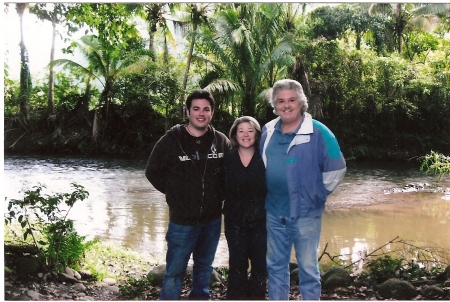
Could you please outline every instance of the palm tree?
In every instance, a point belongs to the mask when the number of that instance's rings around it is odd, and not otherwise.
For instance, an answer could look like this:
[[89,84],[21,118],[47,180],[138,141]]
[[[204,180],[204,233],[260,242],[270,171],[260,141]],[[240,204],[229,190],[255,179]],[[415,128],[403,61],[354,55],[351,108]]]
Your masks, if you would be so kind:
[[191,30],[189,35],[190,39],[188,53],[187,57],[185,70],[183,78],[181,95],[180,98],[180,104],[182,104],[184,100],[185,91],[187,86],[187,79],[188,81],[190,67],[193,56],[194,48],[196,40],[198,33],[199,26],[209,24],[208,18],[214,7],[214,4],[208,3],[187,3],[189,4],[182,5],[179,14],[182,17],[174,21],[179,27],[181,24],[181,28],[185,28],[186,24],[191,24]]
[[413,11],[415,15],[432,15],[437,14],[450,13],[450,4],[446,3],[435,3],[431,4],[425,4],[418,7]]
[[[123,75],[130,73],[136,73],[142,71],[145,67],[148,61],[149,52],[143,49],[129,50],[121,48],[110,51],[104,47],[98,39],[93,36],[84,36],[76,44],[77,48],[88,62],[87,67],[71,60],[65,59],[54,60],[51,64],[55,66],[63,66],[76,70],[85,74],[90,78],[98,80],[103,87],[103,90],[100,97],[100,107],[102,107],[104,113],[105,123],[103,130],[104,134],[107,127],[110,105],[113,98],[113,86],[117,79]],[[87,87],[89,87],[90,80]]]
[[438,20],[436,13],[447,12],[449,8],[449,4],[428,4],[415,8],[419,4],[408,4],[398,3],[394,4],[384,3],[378,3],[370,5],[369,14],[374,14],[378,13],[387,16],[391,16],[394,21],[394,30],[397,40],[397,47],[398,53],[402,53],[403,49],[403,33],[409,24],[413,28],[429,31],[433,30]]
[[209,51],[214,54],[214,58],[225,77],[212,82],[206,89],[217,90],[217,81],[224,83],[235,90],[241,101],[241,107],[238,114],[255,116],[256,100],[261,97],[260,93],[273,84],[277,78],[286,76],[288,72],[287,66],[292,66],[295,62],[294,52],[296,48],[293,34],[286,32],[283,28],[282,20],[284,5],[280,4],[266,3],[262,4],[229,4],[227,9],[220,12],[214,23],[216,34],[203,37],[203,41],[207,46]]
[[23,15],[25,10],[28,6],[28,3],[16,3],[16,10],[19,16],[20,22],[20,54],[21,58],[20,79],[20,89],[19,98],[21,118],[22,123],[26,127],[29,123],[29,103],[28,101],[32,86],[30,73],[28,63],[28,53],[27,49],[25,45],[23,33]]
[[[149,51],[150,51],[156,54],[155,41],[155,37],[157,32],[159,28],[161,28],[164,36],[164,50],[168,51],[167,46],[167,39],[173,40],[173,36],[169,28],[168,23],[168,12],[174,8],[176,4],[162,3],[145,3],[141,4],[129,4],[130,9],[135,11],[137,15],[143,19],[147,23],[148,27],[149,41]],[[165,53],[164,53],[166,58],[166,52]]]
[[[56,27],[61,21],[64,15],[63,13],[65,8],[65,4],[55,3],[51,4],[53,9],[49,10],[45,9],[48,3],[40,3],[30,8],[30,12],[34,13],[39,19],[44,20],[50,21],[52,24],[52,43],[50,55],[50,63],[55,59],[55,39],[57,35]],[[54,72],[53,65],[50,65],[49,68],[48,93],[48,113],[53,114],[55,109],[54,98]]]

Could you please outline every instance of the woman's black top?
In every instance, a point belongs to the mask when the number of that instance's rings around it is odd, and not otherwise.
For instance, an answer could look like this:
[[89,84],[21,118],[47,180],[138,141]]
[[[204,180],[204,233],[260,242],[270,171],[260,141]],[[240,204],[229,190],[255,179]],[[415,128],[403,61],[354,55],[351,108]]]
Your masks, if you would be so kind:
[[241,162],[237,149],[234,149],[224,155],[225,183],[225,199],[223,211],[226,223],[243,224],[243,225],[259,221],[265,221],[266,215],[265,208],[265,200],[267,191],[265,177],[265,167],[262,159],[258,151],[255,152],[247,168]]

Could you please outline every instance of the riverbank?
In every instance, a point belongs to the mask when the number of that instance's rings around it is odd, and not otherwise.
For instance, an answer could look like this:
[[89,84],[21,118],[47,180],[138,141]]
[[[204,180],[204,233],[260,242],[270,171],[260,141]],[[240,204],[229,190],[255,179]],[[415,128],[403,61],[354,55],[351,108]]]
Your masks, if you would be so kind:
[[[163,271],[161,265],[164,261],[148,255],[144,255],[116,245],[96,241],[86,251],[82,260],[78,263],[76,271],[66,268],[63,273],[54,273],[43,270],[37,258],[23,253],[13,253],[11,249],[6,249],[5,260],[5,300],[151,300],[158,300]],[[398,266],[400,262],[384,257],[369,254],[361,267],[362,271],[352,276],[345,270],[341,268],[341,274],[346,275],[338,281],[325,277],[333,268],[323,268],[322,280],[323,288],[321,300],[371,300],[380,299],[380,291],[386,279],[399,277],[399,282],[408,282],[409,296],[415,300],[444,300],[449,298],[450,278],[450,267],[444,272],[442,267],[438,271],[433,263],[442,265],[442,261],[427,263],[430,270],[412,266],[410,262],[403,260],[402,265]],[[211,300],[226,300],[228,267],[214,267],[215,272],[211,282]],[[299,292],[296,279],[295,264],[292,264],[290,299],[298,300]],[[181,299],[187,300],[190,288],[190,275],[188,270],[183,287]],[[410,245],[411,253],[429,257],[429,250]],[[20,240],[10,239],[5,233],[6,242],[13,243]],[[391,241],[392,246],[397,241],[408,243],[400,238]],[[352,272],[355,267],[351,266],[347,269]],[[320,257],[327,255],[325,249]],[[382,252],[382,246],[375,249]],[[448,260],[448,253],[442,255]],[[403,253],[405,259],[411,259]]]
[[[5,273],[5,300],[40,300],[45,301],[52,300],[56,301],[75,300],[91,301],[130,300],[159,300],[160,286],[146,282],[146,276],[152,268],[156,267],[157,263],[152,263],[141,257],[123,257],[123,255],[115,256],[105,254],[96,259],[90,258],[91,262],[99,263],[106,270],[109,277],[105,277],[101,280],[78,281],[74,278],[65,277],[61,274],[53,279],[44,278],[45,274],[41,272],[26,276],[22,276],[12,273]],[[353,278],[347,286],[336,286],[323,288],[320,300],[379,300],[384,299],[380,294],[382,285],[378,284],[373,278]],[[411,300],[450,300],[450,274],[441,273],[428,274],[424,273],[421,277],[410,283],[412,293]],[[215,271],[219,277],[219,282],[215,282],[211,289],[211,300],[226,300],[227,281],[226,283],[227,267],[215,267]],[[296,281],[292,278],[289,300],[299,300],[299,289]],[[190,275],[187,273],[181,295],[181,300],[187,300],[190,288]],[[384,268],[387,275],[389,268]]]

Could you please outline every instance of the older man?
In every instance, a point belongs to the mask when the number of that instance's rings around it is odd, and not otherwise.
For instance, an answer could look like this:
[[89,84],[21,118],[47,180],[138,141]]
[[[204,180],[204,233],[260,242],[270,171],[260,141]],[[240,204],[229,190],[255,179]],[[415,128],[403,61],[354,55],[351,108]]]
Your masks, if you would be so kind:
[[295,80],[285,79],[276,82],[272,88],[270,103],[279,117],[264,125],[260,145],[261,154],[266,166],[267,195],[265,208],[267,212],[267,267],[269,286],[269,300],[288,300],[290,288],[289,283],[289,265],[292,246],[295,246],[295,253],[299,268],[300,291],[302,300],[320,300],[321,287],[317,253],[321,233],[322,217],[327,196],[332,193],[346,173],[346,163],[334,134],[323,124],[313,119],[307,111],[308,103],[301,85]]

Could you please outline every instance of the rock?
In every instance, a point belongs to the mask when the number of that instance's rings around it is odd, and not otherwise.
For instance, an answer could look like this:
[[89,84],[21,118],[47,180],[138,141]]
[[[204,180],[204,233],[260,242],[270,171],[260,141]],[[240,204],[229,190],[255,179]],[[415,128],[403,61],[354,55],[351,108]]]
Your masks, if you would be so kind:
[[213,288],[217,286],[219,286],[223,283],[220,275],[214,268],[210,277],[210,287]]
[[106,278],[102,280],[102,282],[107,284],[107,285],[111,286],[116,284],[116,280],[111,278]]
[[65,267],[64,270],[65,274],[70,275],[68,276],[74,277],[74,270],[69,267]]
[[69,267],[65,267],[64,269],[66,274],[79,280],[83,279],[82,278],[80,273],[79,273],[75,270]]
[[31,257],[27,257],[20,260],[17,265],[17,269],[19,274],[27,276],[37,274],[39,271],[40,273],[41,265],[40,261],[36,258]]
[[446,267],[444,271],[447,275],[447,278],[450,278],[450,265]]
[[415,287],[407,281],[403,281],[395,278],[393,278],[386,281],[379,287],[378,291],[381,296],[386,299],[391,299],[391,298],[399,300],[410,300],[418,295]]
[[294,268],[294,269],[290,271],[290,281],[292,282],[296,282],[294,283],[298,284],[299,280],[298,274],[299,272],[298,268]]
[[31,299],[30,297],[25,294],[23,294],[19,296],[13,298],[13,300],[24,301],[30,301]]
[[322,286],[327,289],[339,287],[347,287],[351,285],[352,281],[350,274],[345,270],[341,268],[337,267],[331,267],[322,277]]
[[77,283],[82,282],[80,281],[74,277],[71,276],[64,273],[58,273],[58,276],[61,282]]
[[91,272],[87,270],[81,270],[77,272],[79,273],[81,277],[80,279],[86,280],[90,280],[93,279],[93,276]]
[[421,295],[428,300],[434,300],[442,298],[445,294],[443,290],[435,285],[430,285],[432,286],[425,286],[421,291]]
[[81,283],[78,283],[74,285],[73,288],[75,290],[78,292],[84,292],[86,291],[86,287]]
[[28,290],[26,293],[26,295],[30,297],[31,299],[36,300],[40,300],[40,296],[39,292],[37,292],[33,290]]
[[289,265],[289,270],[292,271],[295,269],[298,269],[298,264],[295,262],[290,262]]
[[117,286],[110,286],[108,289],[109,293],[115,295],[119,295],[120,291],[119,287]]
[[[152,284],[155,286],[162,286],[163,281],[166,269],[166,265],[164,264],[160,264],[162,265],[155,266],[149,273],[149,275],[153,276],[153,279]],[[221,285],[223,282],[220,275],[214,268],[210,277],[210,286],[213,287]],[[188,276],[192,276],[193,267],[189,265],[186,269],[186,275]]]
[[161,265],[156,266],[148,273],[153,276],[153,280],[152,284],[161,287],[166,269],[166,265],[165,264],[161,264]]

